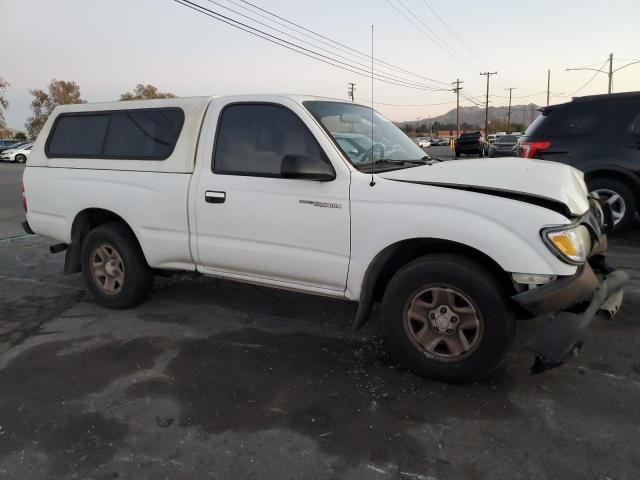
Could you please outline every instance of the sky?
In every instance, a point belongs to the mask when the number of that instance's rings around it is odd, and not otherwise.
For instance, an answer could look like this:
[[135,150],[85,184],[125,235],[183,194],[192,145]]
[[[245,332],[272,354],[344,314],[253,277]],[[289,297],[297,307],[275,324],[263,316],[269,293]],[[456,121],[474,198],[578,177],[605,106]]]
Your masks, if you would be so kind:
[[[479,72],[497,71],[490,84],[490,106],[506,105],[507,87],[515,87],[513,103],[546,103],[547,69],[551,69],[551,104],[569,100],[568,95],[606,93],[608,76],[600,73],[583,89],[595,71],[564,71],[569,67],[601,68],[610,53],[614,53],[614,69],[640,58],[640,0],[595,1],[591,0],[482,1],[406,0],[325,0],[320,1],[250,0],[253,4],[367,55],[371,50],[371,25],[374,25],[373,57],[410,73],[394,70],[378,72],[418,84],[420,89],[374,81],[375,108],[395,122],[443,114],[455,106],[455,96],[448,85],[457,78],[464,81],[464,93],[482,103],[487,81]],[[356,82],[356,100],[371,101],[371,80],[277,46],[187,8],[172,0],[0,0],[0,42],[4,45],[0,75],[11,84],[6,94],[10,105],[4,116],[9,127],[21,129],[30,113],[30,89],[46,87],[52,78],[78,81],[83,98],[90,102],[117,100],[120,94],[140,83],[149,83],[180,96],[255,93],[302,93],[347,99],[347,82]],[[640,63],[621,70],[614,75],[614,91],[640,90]],[[239,18],[222,6],[250,15],[242,0],[191,0],[215,11]],[[369,60],[349,56],[343,51],[331,50],[334,60],[336,53],[347,57],[351,65],[360,60],[365,68]],[[285,36],[298,47],[313,48]],[[473,105],[466,98],[461,105]],[[272,23],[279,30],[292,32]]]

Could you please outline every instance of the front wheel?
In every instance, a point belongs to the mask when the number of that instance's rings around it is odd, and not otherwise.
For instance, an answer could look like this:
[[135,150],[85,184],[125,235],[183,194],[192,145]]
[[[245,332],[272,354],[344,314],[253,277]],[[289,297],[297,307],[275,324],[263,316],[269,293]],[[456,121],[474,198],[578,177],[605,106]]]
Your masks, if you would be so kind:
[[135,238],[129,229],[121,223],[109,223],[97,227],[89,232],[82,245],[81,257],[83,277],[86,287],[93,295],[97,303],[108,308],[119,309],[129,308],[140,303],[149,295],[153,282],[153,275]]
[[19,154],[15,156],[15,162],[18,163],[25,163],[26,161],[26,156],[22,154]]
[[457,383],[466,383],[485,378],[498,367],[505,355],[515,333],[515,321],[508,304],[508,295],[491,273],[482,266],[464,257],[449,255],[434,255],[420,258],[403,267],[391,280],[385,293],[383,303],[383,314],[389,343],[401,361],[417,374],[427,377]]

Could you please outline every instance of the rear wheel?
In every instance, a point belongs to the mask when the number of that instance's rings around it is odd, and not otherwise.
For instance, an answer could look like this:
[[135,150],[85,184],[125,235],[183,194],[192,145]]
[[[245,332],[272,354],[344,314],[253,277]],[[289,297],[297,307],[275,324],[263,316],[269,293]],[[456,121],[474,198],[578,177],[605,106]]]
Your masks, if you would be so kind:
[[508,305],[508,296],[493,277],[492,273],[477,263],[460,256],[446,255],[434,255],[421,258],[402,268],[392,279],[385,293],[383,303],[383,314],[389,342],[401,361],[417,374],[427,377],[458,383],[466,383],[486,377],[501,363],[515,333],[515,321]]
[[136,240],[128,228],[121,223],[110,223],[100,226],[89,232],[82,245],[82,268],[84,281],[87,288],[94,296],[98,303],[108,308],[119,309],[129,308],[140,303],[149,295],[153,282],[153,275]]
[[589,191],[595,192],[608,204],[611,209],[614,223],[613,227],[615,231],[621,231],[627,228],[633,223],[637,209],[636,199],[632,191],[622,182],[618,180],[606,178],[596,178],[588,182]]

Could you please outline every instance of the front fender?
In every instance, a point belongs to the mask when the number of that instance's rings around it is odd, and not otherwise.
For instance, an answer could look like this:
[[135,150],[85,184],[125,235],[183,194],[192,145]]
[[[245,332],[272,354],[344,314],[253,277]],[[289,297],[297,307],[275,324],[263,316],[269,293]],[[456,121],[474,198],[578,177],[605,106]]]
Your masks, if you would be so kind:
[[553,255],[541,240],[540,231],[544,227],[571,223],[563,215],[542,207],[519,201],[473,192],[379,180],[373,188],[362,182],[353,182],[351,199],[352,219],[352,251],[347,288],[347,297],[359,301],[367,270],[377,255],[391,245],[408,239],[427,238],[458,243],[478,251],[490,258],[505,272],[512,272],[562,276],[575,274],[576,267],[566,264]]

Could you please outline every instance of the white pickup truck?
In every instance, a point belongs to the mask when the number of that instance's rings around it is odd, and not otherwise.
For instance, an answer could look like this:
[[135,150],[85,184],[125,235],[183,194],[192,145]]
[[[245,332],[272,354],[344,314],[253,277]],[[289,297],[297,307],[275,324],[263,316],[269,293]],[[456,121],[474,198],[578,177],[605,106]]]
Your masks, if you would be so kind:
[[430,158],[392,123],[367,106],[330,99],[288,95],[184,98],[60,106],[53,112],[34,145],[24,173],[25,230],[56,239],[52,252],[66,250],[65,273],[82,272],[88,289],[99,304],[112,308],[131,308],[149,295],[154,275],[164,270],[191,271],[223,278],[360,302],[353,328],[363,326],[374,302],[380,301],[388,340],[401,360],[418,374],[455,382],[467,382],[488,375],[501,362],[514,335],[516,319],[550,313],[555,315],[526,345],[535,355],[534,372],[557,366],[578,350],[585,329],[597,315],[612,316],[621,304],[626,273],[611,269],[604,260],[609,213],[596,197],[589,197],[581,172],[563,164],[511,158],[441,162]]

